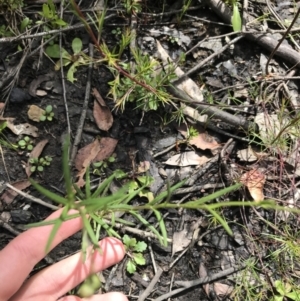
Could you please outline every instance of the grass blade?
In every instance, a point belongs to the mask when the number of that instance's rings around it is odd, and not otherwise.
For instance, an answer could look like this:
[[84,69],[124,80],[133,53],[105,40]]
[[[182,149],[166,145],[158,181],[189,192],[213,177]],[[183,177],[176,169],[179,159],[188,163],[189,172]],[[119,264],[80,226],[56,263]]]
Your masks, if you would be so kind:
[[192,202],[193,204],[197,205],[201,205],[215,199],[220,197],[241,187],[243,185],[240,183],[238,183],[229,187],[227,187],[221,190],[204,197]]
[[163,239],[163,244],[166,248],[167,244],[167,233],[165,225],[164,220],[161,214],[158,210],[152,209],[158,221],[161,232]]
[[115,173],[114,172],[111,176],[106,179],[101,183],[99,185],[95,192],[90,196],[93,198],[95,198],[102,194],[102,193],[105,189],[105,188],[109,186],[112,181],[115,177]]
[[214,219],[215,217],[227,232],[228,234],[232,236],[233,234],[232,230],[230,229],[228,224],[227,223],[216,211],[209,208],[209,204],[205,209],[210,212],[211,215],[213,215]]
[[32,179],[29,179],[30,182],[34,187],[37,190],[42,194],[48,198],[56,202],[57,203],[61,204],[66,206],[68,204],[68,200],[67,200],[63,197],[62,197],[57,194],[52,192],[40,185]]
[[62,154],[63,162],[63,175],[64,177],[67,194],[68,201],[71,203],[74,202],[74,194],[72,184],[72,179],[70,171],[69,162],[69,151],[70,141],[70,137],[68,136],[64,142],[63,145],[63,156]]
[[168,186],[168,190],[161,193],[157,196],[155,198],[152,202],[149,203],[150,206],[154,205],[158,203],[167,197],[167,200],[168,202],[173,192],[174,191],[179,188],[184,184],[186,180],[184,180],[169,188]]
[[130,211],[129,213],[133,215],[135,217],[144,225],[148,228],[154,233],[161,244],[162,245],[164,245],[164,240],[161,236],[159,232],[146,220],[139,214],[138,213],[134,211]]
[[90,175],[90,167],[88,166],[86,170],[85,177],[85,191],[86,195],[85,196],[86,198],[90,198],[91,194]]

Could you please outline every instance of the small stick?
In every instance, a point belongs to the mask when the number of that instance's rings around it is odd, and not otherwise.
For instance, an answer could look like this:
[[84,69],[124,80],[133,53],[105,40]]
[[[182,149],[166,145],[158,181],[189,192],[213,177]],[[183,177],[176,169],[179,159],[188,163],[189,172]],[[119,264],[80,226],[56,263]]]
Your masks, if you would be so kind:
[[297,20],[300,13],[300,8],[299,8],[293,20],[290,25],[287,29],[285,33],[283,35],[281,39],[271,53],[266,64],[265,70],[265,74],[268,75],[269,73],[268,69],[269,65],[269,64],[275,53],[282,43],[283,41],[289,33],[292,28],[294,24]]
[[16,192],[20,195],[21,195],[27,199],[29,199],[31,201],[39,204],[49,208],[53,210],[56,210],[60,208],[54,205],[49,204],[46,202],[40,199],[30,195],[29,194],[22,191],[16,188],[10,184],[9,183],[5,183],[6,186]]
[[[82,108],[82,111],[77,130],[72,149],[71,154],[71,158],[70,165],[72,165],[74,161],[76,154],[77,154],[78,146],[81,140],[83,129],[84,124],[88,107],[88,103],[90,98],[91,84],[91,80],[93,68],[93,65],[91,61],[89,64],[88,70],[87,81],[86,85],[85,96]],[[94,52],[94,48],[92,44],[89,44],[89,57],[93,57]]]
[[159,266],[157,272],[146,289],[143,293],[139,296],[138,301],[143,301],[149,296],[157,282],[158,282],[163,271]]

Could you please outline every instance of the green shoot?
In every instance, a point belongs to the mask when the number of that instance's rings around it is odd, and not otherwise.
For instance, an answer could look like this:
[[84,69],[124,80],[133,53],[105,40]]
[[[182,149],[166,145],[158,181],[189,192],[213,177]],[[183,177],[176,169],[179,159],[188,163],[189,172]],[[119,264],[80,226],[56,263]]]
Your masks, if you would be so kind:
[[30,137],[26,136],[24,138],[18,141],[18,147],[21,149],[31,151],[33,148],[33,142]]
[[40,121],[44,121],[49,120],[47,121],[52,121],[54,116],[54,112],[52,112],[53,109],[51,105],[48,105],[45,109],[41,117],[40,116]]
[[130,238],[128,235],[124,235],[122,239],[125,247],[126,253],[129,258],[127,260],[126,268],[128,272],[128,273],[133,274],[136,270],[137,265],[145,265],[146,262],[144,257],[142,253],[146,250],[147,246],[146,242],[138,241],[134,238]]
[[34,158],[30,158],[29,161],[30,165],[31,165],[30,170],[33,174],[35,171],[42,172],[44,171],[44,167],[50,166],[52,159],[50,156],[44,156],[46,157]]
[[[90,58],[83,53],[82,50],[82,43],[81,39],[77,38],[73,38],[72,45],[73,55],[69,54],[64,48],[60,48],[58,44],[54,44],[47,47],[45,51],[48,56],[52,58],[57,58],[59,59],[61,55],[62,56],[62,62],[63,66],[67,66],[70,65],[69,69],[67,73],[67,79],[71,82],[73,83],[76,79],[74,76],[78,66],[88,64],[90,60]],[[55,70],[60,70],[61,66],[61,62],[60,60],[58,60],[55,65]]]
[[[68,24],[58,16],[57,10],[52,0],[48,0],[47,3],[44,3],[42,8],[42,12],[39,12],[39,13],[44,19],[46,21],[50,23],[52,29],[57,28],[58,28],[61,26],[65,26]],[[42,21],[38,21],[37,24],[41,24],[44,22]]]

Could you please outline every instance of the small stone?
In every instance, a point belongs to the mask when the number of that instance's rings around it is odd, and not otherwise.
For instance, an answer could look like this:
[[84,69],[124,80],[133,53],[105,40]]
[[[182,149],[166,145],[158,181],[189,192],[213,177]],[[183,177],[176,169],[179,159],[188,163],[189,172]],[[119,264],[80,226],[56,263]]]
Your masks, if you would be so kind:
[[18,209],[20,210],[12,210],[11,213],[11,217],[13,222],[16,223],[20,223],[24,224],[29,222],[30,219],[32,214],[28,211],[22,210]]
[[27,101],[31,99],[31,96],[25,91],[17,87],[14,87],[11,92],[10,97],[10,102],[13,103],[22,103]]

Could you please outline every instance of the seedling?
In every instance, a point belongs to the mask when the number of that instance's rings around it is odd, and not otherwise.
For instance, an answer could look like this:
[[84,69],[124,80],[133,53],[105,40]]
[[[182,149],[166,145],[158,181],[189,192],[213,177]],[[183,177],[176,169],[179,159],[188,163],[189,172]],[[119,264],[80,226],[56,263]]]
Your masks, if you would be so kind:
[[51,110],[53,109],[51,105],[48,105],[43,113],[44,114],[40,117],[40,121],[44,121],[49,120],[47,121],[52,121],[54,116],[54,112]]
[[107,167],[108,167],[109,163],[113,163],[115,161],[115,157],[113,156],[111,156],[105,160],[97,162],[95,162],[94,161],[93,166],[95,169],[93,170],[93,174],[97,175],[101,175],[101,173],[103,173]]
[[232,13],[231,22],[233,29],[234,32],[238,32],[241,31],[242,27],[242,22],[241,17],[238,6],[238,0],[225,0],[225,2],[231,6],[232,6]]
[[33,142],[30,137],[26,136],[24,138],[18,141],[18,147],[24,150],[27,149],[25,150],[31,151],[33,148]]
[[127,255],[129,258],[127,261],[126,268],[128,272],[128,273],[133,274],[136,270],[136,266],[139,265],[145,265],[146,261],[142,252],[146,251],[147,245],[146,243],[142,241],[138,241],[134,238],[130,238],[127,234],[123,236],[123,241]]
[[8,26],[2,25],[0,27],[0,37],[8,37],[13,36],[13,33]]
[[51,164],[52,158],[49,156],[44,156],[46,157],[36,158],[30,158],[29,160],[29,164],[30,162],[31,166],[30,170],[32,173],[36,171],[42,172],[44,169],[44,167],[49,166]]
[[154,197],[153,193],[151,192],[149,188],[151,184],[154,180],[152,177],[146,176],[139,176],[135,177],[135,180],[129,182],[128,185],[128,193],[131,193],[137,190],[139,190],[141,191],[137,194],[141,197],[144,197],[148,199],[149,202],[153,201]]
[[[74,74],[76,71],[78,66],[80,65],[87,64],[90,60],[82,51],[82,43],[81,39],[77,38],[73,38],[72,45],[73,55],[69,54],[64,48],[60,48],[59,44],[54,44],[47,47],[45,52],[49,57],[54,58],[60,59],[60,56],[62,56],[62,61],[63,66],[66,66],[71,65],[67,73],[67,79],[73,83],[76,79],[75,77],[74,79]],[[60,70],[61,66],[61,61],[59,60],[58,60],[55,65],[55,71]]]
[[[56,7],[55,6],[52,0],[48,0],[47,3],[44,3],[42,8],[42,12],[39,12],[39,13],[45,20],[46,21],[50,22],[52,28],[58,28],[61,26],[65,26],[68,24],[58,16]],[[43,21],[38,21],[37,24],[41,24],[45,22]]]
[[290,284],[282,281],[283,280],[276,280],[275,283],[275,288],[278,294],[272,297],[271,301],[281,301],[286,300],[286,298],[293,300],[300,300],[300,291],[298,290]]
[[122,28],[118,27],[117,28],[112,30],[111,32],[114,36],[115,34],[115,36],[117,39],[119,35],[120,36],[122,33],[121,29]]
[[198,130],[196,129],[192,126],[191,125],[188,129],[188,141],[189,141],[194,138],[198,136],[199,134]]
[[140,2],[141,4],[141,0],[123,0],[123,5],[125,9],[127,14],[132,14],[130,13],[136,14],[140,12],[141,12],[142,8]]
[[173,36],[169,36],[168,38],[169,42],[171,42],[173,44],[177,43],[179,39],[178,38]]
[[[170,84],[171,80],[176,78],[174,72],[169,70],[166,72],[162,70],[159,62],[148,55],[144,55],[140,50],[134,50],[133,53],[136,65],[136,72],[132,76],[139,80],[152,87],[154,91],[149,91],[142,86],[135,83],[127,77],[121,76],[117,70],[112,70],[116,78],[108,84],[111,86],[110,92],[116,103],[116,107],[124,110],[127,102],[134,102],[138,108],[144,111],[155,110],[166,103],[170,102],[170,98],[165,87]],[[123,69],[129,72],[130,68],[129,64],[122,63]]]
[[12,12],[24,6],[23,0],[5,0],[0,2],[0,12],[6,11],[12,11]]

